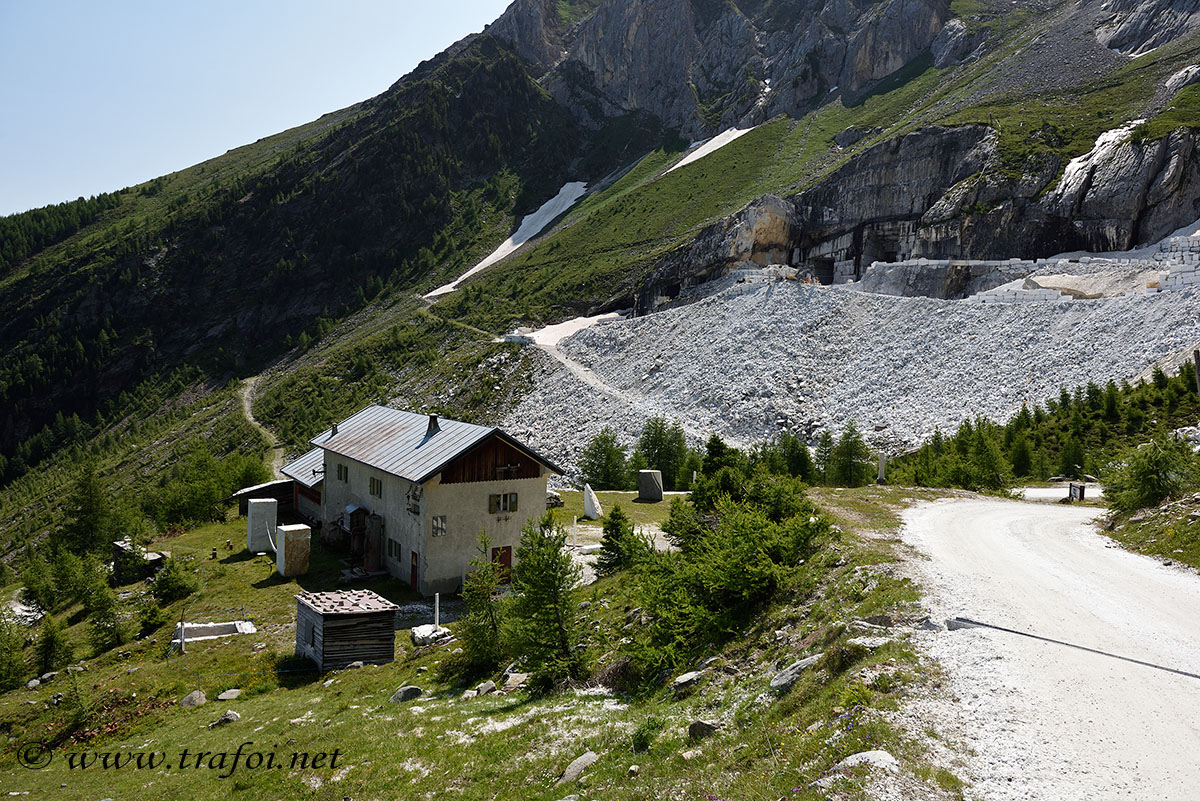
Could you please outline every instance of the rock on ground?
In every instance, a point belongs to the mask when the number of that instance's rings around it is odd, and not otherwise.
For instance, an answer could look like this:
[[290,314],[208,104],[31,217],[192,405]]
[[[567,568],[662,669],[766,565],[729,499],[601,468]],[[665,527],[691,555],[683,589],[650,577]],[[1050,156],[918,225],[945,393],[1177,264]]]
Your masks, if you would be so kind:
[[389,699],[391,703],[400,703],[415,699],[423,694],[423,689],[414,685],[407,685],[397,690]]
[[599,755],[594,752],[589,750],[571,762],[564,771],[558,782],[559,784],[570,783],[577,781],[586,769],[600,759]]

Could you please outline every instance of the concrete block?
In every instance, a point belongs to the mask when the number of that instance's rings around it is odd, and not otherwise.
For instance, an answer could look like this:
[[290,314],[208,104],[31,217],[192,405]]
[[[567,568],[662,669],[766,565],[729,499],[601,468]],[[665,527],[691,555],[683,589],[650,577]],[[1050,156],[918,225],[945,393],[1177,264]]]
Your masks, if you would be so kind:
[[308,525],[296,524],[292,525],[278,526],[276,530],[276,569],[281,576],[288,577],[304,575],[308,572],[311,543],[311,529]]
[[247,504],[247,549],[253,553],[268,553],[272,551],[270,539],[274,534],[277,527],[277,503],[276,499],[250,499]]
[[658,502],[663,500],[663,481],[661,471],[655,470],[641,470],[639,473],[639,500],[649,502]]

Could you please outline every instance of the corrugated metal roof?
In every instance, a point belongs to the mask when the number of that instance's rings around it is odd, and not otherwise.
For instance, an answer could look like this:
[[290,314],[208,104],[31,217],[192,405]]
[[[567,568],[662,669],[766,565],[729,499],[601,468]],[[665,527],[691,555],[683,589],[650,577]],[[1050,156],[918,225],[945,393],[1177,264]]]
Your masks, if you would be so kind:
[[529,454],[556,472],[561,472],[557,467],[497,429],[439,417],[437,431],[427,436],[430,415],[412,413],[375,405],[366,408],[337,425],[338,433],[327,430],[311,440],[310,444],[416,483],[422,483],[436,474],[451,461],[492,435],[497,434]]
[[280,473],[311,489],[325,478],[323,472],[313,473],[314,469],[322,469],[324,462],[324,451],[319,447],[313,449],[281,468]]

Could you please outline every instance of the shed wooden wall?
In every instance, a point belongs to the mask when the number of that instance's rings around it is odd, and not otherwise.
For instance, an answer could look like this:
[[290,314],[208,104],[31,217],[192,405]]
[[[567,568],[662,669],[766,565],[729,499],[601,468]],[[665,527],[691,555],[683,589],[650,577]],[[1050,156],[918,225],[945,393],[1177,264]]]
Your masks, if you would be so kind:
[[310,658],[322,671],[342,668],[354,661],[369,663],[385,663],[394,661],[395,613],[391,611],[354,614],[321,615],[305,604],[297,602],[296,655]]

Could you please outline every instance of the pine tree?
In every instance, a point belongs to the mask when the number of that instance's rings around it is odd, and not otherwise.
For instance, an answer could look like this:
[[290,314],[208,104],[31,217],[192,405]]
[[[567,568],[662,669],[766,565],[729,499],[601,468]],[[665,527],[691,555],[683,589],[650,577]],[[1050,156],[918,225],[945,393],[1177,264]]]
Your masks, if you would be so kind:
[[653,550],[653,546],[644,535],[635,532],[633,523],[618,504],[614,506],[604,520],[601,547],[596,564],[597,574],[608,575],[629,567],[648,556]]
[[866,483],[870,474],[870,450],[857,428],[855,421],[850,421],[832,452],[827,469],[829,483],[838,486],[856,487]]
[[647,421],[639,438],[637,450],[644,456],[649,469],[661,471],[665,490],[675,490],[675,481],[687,452],[687,447],[682,425],[678,423],[670,424],[664,417],[655,417]]
[[36,646],[36,659],[40,674],[60,669],[71,661],[73,657],[73,649],[64,625],[50,613],[46,613],[42,620],[41,628]]
[[827,485],[831,483],[829,470],[835,444],[831,431],[825,430],[819,436],[815,457],[815,471],[821,482]]
[[606,427],[590,441],[581,454],[579,465],[585,481],[595,489],[622,489],[627,479],[627,467],[624,449],[617,443],[616,433],[610,427]]
[[1032,467],[1032,454],[1027,439],[1023,434],[1019,434],[1014,440],[1010,456],[1013,474],[1019,477],[1026,477],[1030,475]]
[[532,671],[531,688],[537,692],[544,692],[566,680],[581,678],[584,673],[584,660],[580,651],[582,631],[575,595],[582,576],[581,568],[564,549],[567,534],[548,513],[539,519],[529,521],[523,530],[513,575],[512,612],[508,619],[513,653]]
[[66,521],[61,536],[61,543],[77,553],[97,550],[103,547],[111,534],[111,511],[106,488],[101,483],[94,462],[85,463],[76,481],[67,503],[68,508]]
[[18,687],[26,671],[24,655],[22,651],[22,633],[20,627],[7,609],[0,609],[0,692]]
[[481,534],[478,543],[478,555],[470,564],[470,569],[464,580],[462,595],[466,610],[458,625],[458,636],[463,648],[461,671],[468,675],[484,675],[496,669],[505,656],[503,636],[504,610],[500,589],[505,578],[503,565],[491,558],[491,539],[485,534]]

